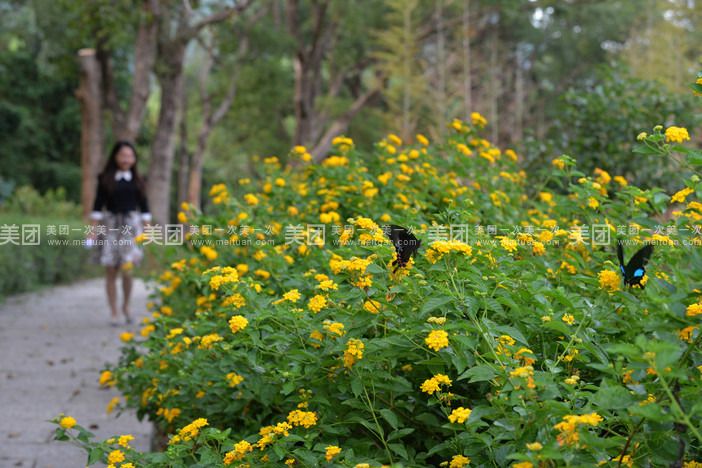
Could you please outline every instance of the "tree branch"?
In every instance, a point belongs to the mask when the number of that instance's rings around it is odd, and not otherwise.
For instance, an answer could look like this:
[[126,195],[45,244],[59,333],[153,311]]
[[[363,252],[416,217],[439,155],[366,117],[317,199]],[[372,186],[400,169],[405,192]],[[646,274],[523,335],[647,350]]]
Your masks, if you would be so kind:
[[326,0],[315,7],[315,23],[313,31],[312,41],[310,45],[310,49],[305,54],[314,61],[324,52],[320,46],[325,29],[324,27],[325,23],[326,13],[328,5],[328,1]]
[[317,144],[311,152],[314,162],[318,163],[325,158],[325,155],[330,148],[332,139],[339,134],[347,129],[350,122],[356,114],[366,106],[381,90],[381,86],[376,86],[356,99],[345,113],[335,119],[320,139]]
[[111,51],[106,48],[104,39],[98,39],[96,47],[96,52],[95,56],[100,68],[101,80],[101,89],[102,99],[106,106],[109,110],[112,117],[113,130],[118,134],[122,133],[124,126],[124,113],[119,101],[114,84],[114,75],[112,63]]
[[205,27],[212,24],[221,22],[236,14],[240,14],[248,8],[252,4],[252,0],[237,0],[234,6],[226,8],[221,11],[212,14],[195,23],[195,24],[188,28],[187,34],[192,37]]
[[289,34],[295,39],[296,43],[300,42],[298,25],[297,24],[297,0],[287,0],[285,14],[286,14],[287,26]]
[[327,95],[330,97],[337,97],[343,84],[344,80],[351,76],[351,75],[361,73],[373,60],[369,57],[363,57],[353,65],[337,73],[335,77],[331,81]]
[[157,18],[160,13],[159,0],[145,0],[142,5],[143,10],[137,35],[134,56],[134,72],[132,84],[132,92],[121,138],[132,140],[136,138],[143,116],[150,91],[150,75],[156,61],[156,47],[158,23]]

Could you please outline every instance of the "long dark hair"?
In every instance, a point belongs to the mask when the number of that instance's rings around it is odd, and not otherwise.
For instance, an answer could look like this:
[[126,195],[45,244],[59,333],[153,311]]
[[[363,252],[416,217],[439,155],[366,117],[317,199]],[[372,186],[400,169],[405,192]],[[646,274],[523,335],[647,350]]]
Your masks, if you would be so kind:
[[103,170],[99,175],[100,180],[109,193],[115,189],[115,173],[117,172],[118,168],[116,160],[116,156],[122,147],[127,146],[132,150],[135,156],[135,162],[130,169],[134,180],[141,195],[145,197],[146,191],[144,179],[139,175],[138,168],[138,154],[135,147],[130,141],[120,140],[114,144]]

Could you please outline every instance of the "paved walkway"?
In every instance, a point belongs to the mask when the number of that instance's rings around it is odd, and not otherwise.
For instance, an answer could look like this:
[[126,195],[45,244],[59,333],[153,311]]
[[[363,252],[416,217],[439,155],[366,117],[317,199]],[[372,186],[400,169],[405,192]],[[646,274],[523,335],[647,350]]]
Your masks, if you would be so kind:
[[[0,467],[77,468],[86,467],[87,453],[71,443],[52,440],[54,424],[46,422],[62,412],[73,417],[101,440],[120,434],[132,434],[136,439],[130,444],[138,450],[148,450],[151,425],[145,421],[140,423],[133,412],[107,414],[105,409],[111,398],[120,394],[114,389],[101,389],[98,384],[99,372],[105,362],[117,362],[120,344],[119,334],[128,329],[126,325],[110,327],[108,321],[109,316],[103,277],[7,298],[0,306]],[[147,289],[142,281],[135,279],[130,305],[137,325],[146,314]],[[119,300],[121,305],[121,283],[118,282]]]

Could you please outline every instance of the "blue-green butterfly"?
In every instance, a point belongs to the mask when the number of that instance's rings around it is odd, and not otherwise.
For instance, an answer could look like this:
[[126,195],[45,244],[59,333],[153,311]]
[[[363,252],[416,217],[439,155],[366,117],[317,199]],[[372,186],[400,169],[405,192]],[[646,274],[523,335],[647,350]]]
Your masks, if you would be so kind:
[[617,245],[617,253],[623,278],[625,284],[631,286],[639,285],[643,290],[644,286],[641,281],[645,274],[645,266],[648,262],[653,252],[653,245],[649,244],[646,245],[636,252],[631,258],[628,263],[624,263],[624,252],[621,240],[618,240]]

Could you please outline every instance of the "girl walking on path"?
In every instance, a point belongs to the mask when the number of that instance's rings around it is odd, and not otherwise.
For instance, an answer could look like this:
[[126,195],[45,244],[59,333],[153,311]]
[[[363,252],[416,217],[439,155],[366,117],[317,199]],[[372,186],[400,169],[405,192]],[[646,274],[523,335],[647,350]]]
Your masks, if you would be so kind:
[[144,182],[137,169],[137,154],[133,145],[125,141],[119,141],[114,145],[103,170],[98,177],[97,191],[92,212],[90,216],[92,227],[87,237],[94,242],[99,236],[101,240],[97,244],[99,263],[106,267],[106,292],[111,314],[110,323],[114,326],[118,326],[117,293],[117,277],[121,271],[123,296],[122,311],[127,325],[133,321],[128,307],[132,288],[132,268],[140,264],[143,257],[143,248],[133,239],[143,232],[143,223],[150,223],[151,215],[149,211]]

